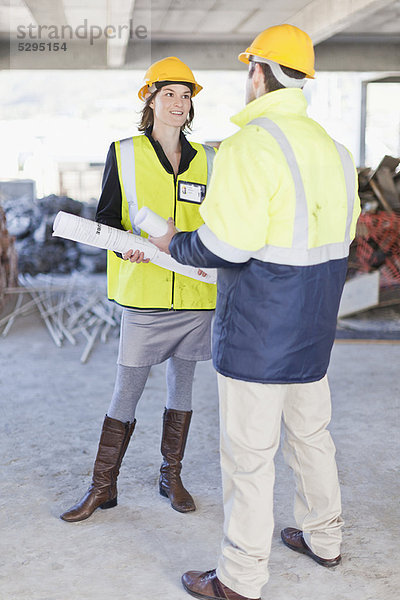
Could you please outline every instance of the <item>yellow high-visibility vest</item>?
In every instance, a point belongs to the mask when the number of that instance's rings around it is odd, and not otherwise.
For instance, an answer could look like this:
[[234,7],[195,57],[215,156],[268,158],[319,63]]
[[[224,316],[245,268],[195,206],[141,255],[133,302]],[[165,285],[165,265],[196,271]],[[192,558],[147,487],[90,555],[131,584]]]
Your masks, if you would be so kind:
[[[147,206],[164,218],[174,217],[177,228],[183,231],[193,231],[203,224],[199,209],[211,173],[214,148],[197,143],[189,142],[197,152],[186,171],[175,177],[164,169],[149,139],[144,134],[115,142],[115,148],[122,199],[121,223],[125,230],[131,229],[135,233],[148,237],[146,233],[137,230],[133,225],[134,216],[141,207]],[[124,306],[137,308],[184,309],[214,309],[216,302],[216,286],[198,281],[165,269],[151,263],[145,264],[132,263],[121,259],[112,252],[108,252],[107,276],[108,280],[108,298]],[[185,184],[189,184],[188,188],[200,193],[192,199],[186,192]]]

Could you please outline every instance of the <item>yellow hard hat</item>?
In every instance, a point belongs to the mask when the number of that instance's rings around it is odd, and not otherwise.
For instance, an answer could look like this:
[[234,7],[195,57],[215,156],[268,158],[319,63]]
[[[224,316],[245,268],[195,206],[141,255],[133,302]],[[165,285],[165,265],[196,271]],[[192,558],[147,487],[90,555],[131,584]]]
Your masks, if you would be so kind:
[[245,64],[249,64],[249,56],[253,56],[263,58],[279,64],[299,71],[305,73],[307,78],[314,78],[315,71],[314,66],[314,51],[312,41],[308,34],[296,27],[288,24],[281,25],[270,27],[259,34],[248,48],[238,56],[239,60]]
[[141,100],[145,100],[146,93],[151,93],[150,89],[153,84],[164,81],[180,83],[191,83],[193,86],[193,90],[192,97],[202,90],[202,86],[197,83],[190,68],[178,58],[174,56],[171,56],[158,61],[152,64],[148,69],[144,78],[145,83],[138,93],[138,95]]

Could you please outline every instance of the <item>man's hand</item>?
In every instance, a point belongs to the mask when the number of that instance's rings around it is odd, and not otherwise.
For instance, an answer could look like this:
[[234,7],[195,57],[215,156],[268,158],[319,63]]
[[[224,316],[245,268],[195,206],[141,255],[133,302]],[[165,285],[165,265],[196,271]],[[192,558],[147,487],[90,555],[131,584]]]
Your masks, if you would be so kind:
[[155,237],[149,236],[149,241],[153,243],[159,250],[170,255],[169,248],[170,243],[172,239],[178,231],[175,226],[173,218],[170,217],[167,222],[168,228],[167,233],[163,236],[159,237]]

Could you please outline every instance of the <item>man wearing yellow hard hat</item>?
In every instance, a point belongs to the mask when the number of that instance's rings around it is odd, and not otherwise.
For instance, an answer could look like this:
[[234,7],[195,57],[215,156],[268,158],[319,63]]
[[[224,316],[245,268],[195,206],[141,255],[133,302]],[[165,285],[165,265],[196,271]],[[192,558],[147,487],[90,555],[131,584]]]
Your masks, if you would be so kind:
[[279,444],[281,421],[285,432],[284,454],[297,480],[294,507],[296,526],[281,531],[282,541],[292,550],[305,554],[324,567],[334,567],[341,562],[341,503],[334,447],[328,428],[331,412],[330,393],[326,375],[335,334],[338,309],[346,274],[349,248],[361,207],[357,192],[357,174],[351,154],[306,114],[307,104],[301,88],[314,74],[314,51],[309,35],[292,25],[280,25],[264,30],[238,59],[249,64],[245,108],[231,119],[241,130],[223,142],[216,157],[212,179],[200,212],[205,223],[194,233],[177,233],[171,220],[167,236],[151,240],[181,263],[219,267],[217,307],[213,335],[213,361],[218,374],[220,405],[221,451],[225,518],[222,551],[216,570],[184,573],[182,580],[186,591],[199,598],[239,600],[258,599],[268,578],[268,563],[274,526],[273,513],[274,457]]

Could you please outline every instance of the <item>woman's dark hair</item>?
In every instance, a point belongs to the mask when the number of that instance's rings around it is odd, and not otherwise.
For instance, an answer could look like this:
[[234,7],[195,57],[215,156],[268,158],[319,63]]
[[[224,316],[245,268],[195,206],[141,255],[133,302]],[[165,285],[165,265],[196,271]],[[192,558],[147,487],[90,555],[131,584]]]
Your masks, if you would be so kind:
[[[150,106],[150,104],[160,90],[158,89],[150,95],[145,101],[145,104],[141,112],[141,119],[138,128],[139,131],[144,131],[148,128],[153,126],[154,122],[154,115],[153,110]],[[194,109],[193,104],[191,99],[191,106],[187,118],[185,122],[181,127],[181,131],[185,133],[191,130],[191,127],[194,116]]]

